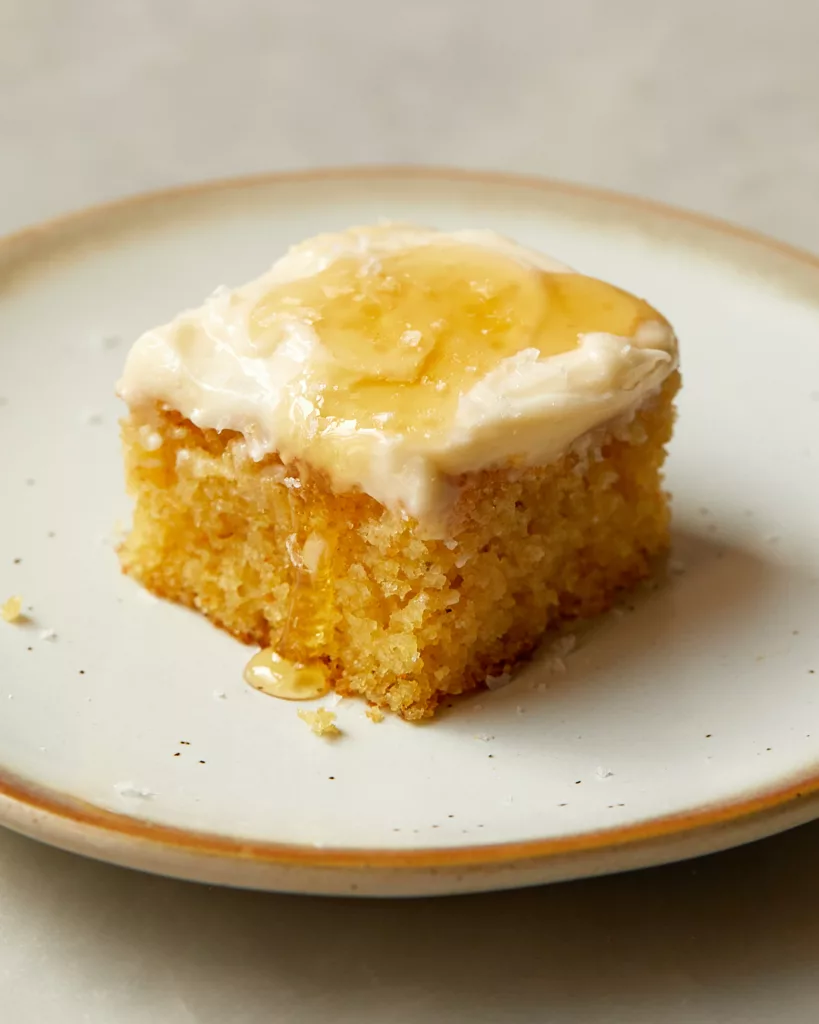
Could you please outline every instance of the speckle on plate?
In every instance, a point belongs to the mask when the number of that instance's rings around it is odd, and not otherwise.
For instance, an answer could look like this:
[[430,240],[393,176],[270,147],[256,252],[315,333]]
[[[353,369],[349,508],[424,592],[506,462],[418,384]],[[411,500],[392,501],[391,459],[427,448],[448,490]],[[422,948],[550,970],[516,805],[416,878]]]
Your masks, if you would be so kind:
[[58,636],[55,630],[51,629],[44,629],[40,631],[39,636],[40,640],[47,642],[56,642]]

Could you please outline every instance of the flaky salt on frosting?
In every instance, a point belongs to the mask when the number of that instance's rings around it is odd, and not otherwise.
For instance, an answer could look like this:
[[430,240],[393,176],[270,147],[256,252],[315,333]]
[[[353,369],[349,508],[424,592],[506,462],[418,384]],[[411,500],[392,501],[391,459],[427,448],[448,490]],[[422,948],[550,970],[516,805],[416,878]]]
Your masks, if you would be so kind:
[[254,461],[274,452],[326,472],[338,490],[358,488],[389,507],[423,520],[438,513],[458,474],[507,464],[546,465],[593,429],[634,411],[677,366],[677,341],[668,323],[646,303],[489,231],[439,232],[407,225],[387,224],[318,236],[293,248],[261,277],[232,291],[221,287],[201,306],[142,336],[132,347],[117,391],[135,412],[158,405],[181,413],[199,427],[240,432]]

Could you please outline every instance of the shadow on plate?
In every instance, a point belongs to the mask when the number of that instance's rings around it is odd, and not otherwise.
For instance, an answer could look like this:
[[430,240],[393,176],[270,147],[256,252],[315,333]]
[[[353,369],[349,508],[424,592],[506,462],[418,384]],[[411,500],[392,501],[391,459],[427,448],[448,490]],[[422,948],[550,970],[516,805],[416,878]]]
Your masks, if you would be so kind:
[[[800,570],[764,559],[751,548],[719,542],[709,534],[680,529],[674,531],[672,554],[652,581],[623,596],[617,607],[575,630],[576,646],[565,658],[552,637],[517,673],[510,684],[492,692],[482,691],[454,702],[441,718],[451,728],[463,727],[474,733],[476,722],[511,723],[521,705],[549,701],[557,717],[609,695],[613,687],[626,697],[632,688],[661,687],[667,682],[679,685],[692,651],[711,650],[718,653],[744,648],[752,624],[758,616],[763,622],[778,594],[794,586]],[[465,711],[479,712],[469,716],[469,724],[463,723]],[[805,575],[801,581],[808,586],[812,581]]]

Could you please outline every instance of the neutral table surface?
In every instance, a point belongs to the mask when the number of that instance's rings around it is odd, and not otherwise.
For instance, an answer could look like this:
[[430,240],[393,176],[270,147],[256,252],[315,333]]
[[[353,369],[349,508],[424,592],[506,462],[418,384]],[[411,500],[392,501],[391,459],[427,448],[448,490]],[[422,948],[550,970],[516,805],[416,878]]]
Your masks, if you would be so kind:
[[[814,0],[404,0],[209,0],[4,0],[0,4],[0,232],[105,198],[191,180],[274,169],[367,162],[415,162],[521,170],[621,189],[719,215],[819,251],[819,4]],[[725,855],[641,873],[505,894],[419,902],[352,902],[218,890],[150,877],[91,862],[0,832],[0,1019],[5,1024],[254,1024],[269,1021],[346,1024],[525,1021],[620,1024],[815,1023],[819,1016],[819,823]]]

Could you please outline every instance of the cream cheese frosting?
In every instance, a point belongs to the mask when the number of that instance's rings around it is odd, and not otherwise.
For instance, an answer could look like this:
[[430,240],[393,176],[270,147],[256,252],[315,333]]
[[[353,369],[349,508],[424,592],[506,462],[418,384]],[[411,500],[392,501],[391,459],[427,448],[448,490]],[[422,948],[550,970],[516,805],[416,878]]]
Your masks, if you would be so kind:
[[385,224],[318,236],[294,247],[266,273],[237,289],[220,288],[201,306],[140,337],[130,351],[117,391],[134,412],[160,406],[177,411],[201,428],[240,432],[254,461],[275,452],[287,463],[295,460],[327,472],[336,489],[358,488],[387,506],[420,519],[435,514],[458,474],[514,463],[529,465],[549,463],[594,429],[632,412],[659,387],[677,365],[677,341],[669,324],[646,303],[487,230],[442,232],[400,224]]

